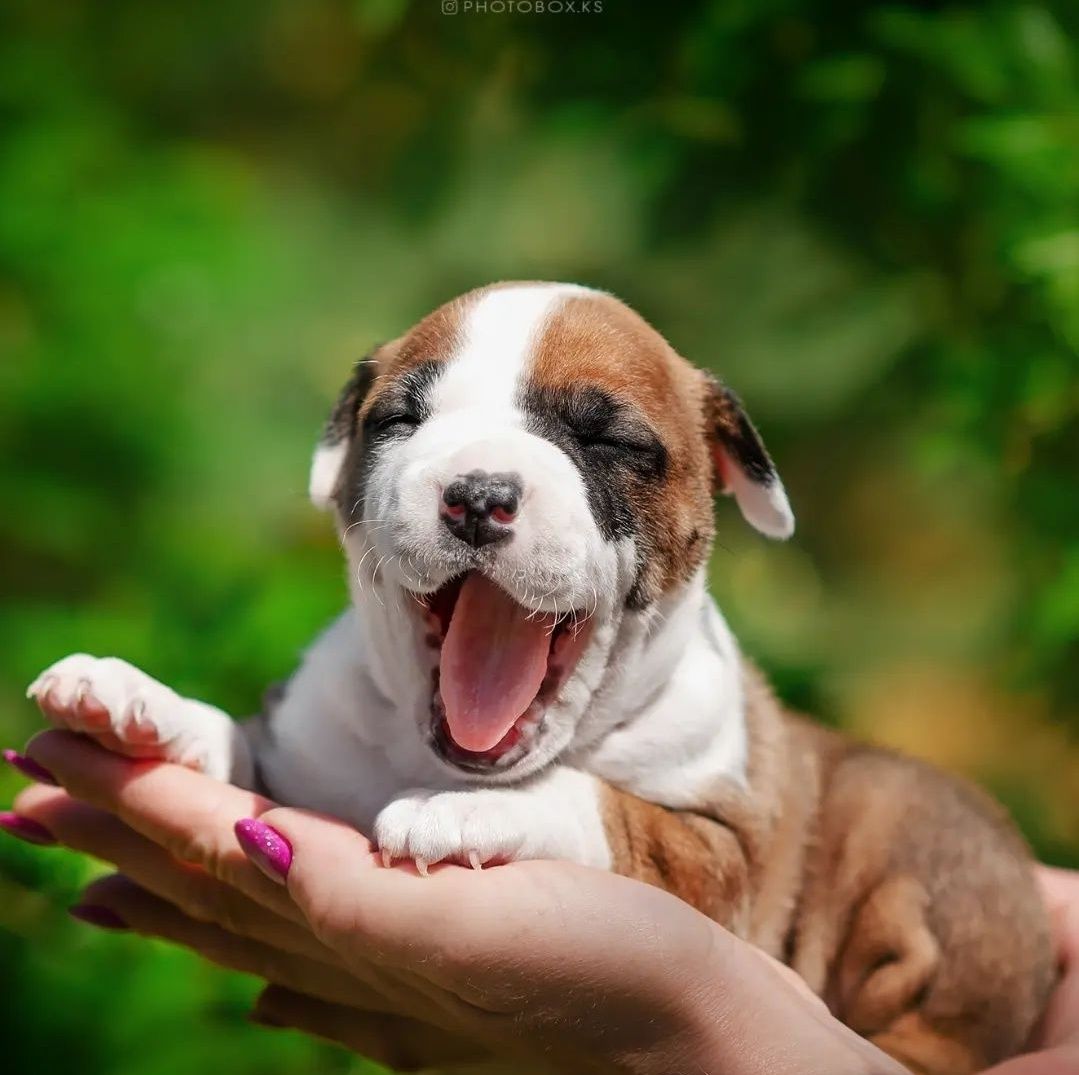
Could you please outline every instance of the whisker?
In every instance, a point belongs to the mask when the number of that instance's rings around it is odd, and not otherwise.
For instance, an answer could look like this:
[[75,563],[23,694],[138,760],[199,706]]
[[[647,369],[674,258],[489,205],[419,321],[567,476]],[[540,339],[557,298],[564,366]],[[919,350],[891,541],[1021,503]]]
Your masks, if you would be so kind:
[[377,578],[378,572],[382,564],[386,561],[387,557],[382,557],[377,562],[372,572],[372,589],[381,607],[385,609],[385,604],[381,597],[377,583]]

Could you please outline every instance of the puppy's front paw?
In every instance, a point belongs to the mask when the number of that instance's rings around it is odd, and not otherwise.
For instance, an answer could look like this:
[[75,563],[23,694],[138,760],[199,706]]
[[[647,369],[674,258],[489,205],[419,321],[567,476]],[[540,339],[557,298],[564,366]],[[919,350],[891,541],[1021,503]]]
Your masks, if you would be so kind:
[[487,864],[534,856],[529,831],[544,823],[528,807],[524,796],[520,792],[477,789],[473,791],[451,792],[412,791],[385,806],[375,820],[374,834],[385,865],[400,859],[413,859],[420,873],[427,873],[427,866],[444,860],[479,868]]
[[208,743],[190,712],[191,703],[131,664],[117,658],[97,658],[84,654],[73,654],[48,667],[29,687],[26,694],[37,702],[44,715],[54,724],[91,736],[110,749],[135,757],[168,759],[205,772],[209,768]]

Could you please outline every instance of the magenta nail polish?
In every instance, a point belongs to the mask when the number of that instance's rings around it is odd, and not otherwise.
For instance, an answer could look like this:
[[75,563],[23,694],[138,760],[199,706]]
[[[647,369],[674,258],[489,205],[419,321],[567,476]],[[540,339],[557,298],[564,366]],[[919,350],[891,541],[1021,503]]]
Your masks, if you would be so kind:
[[5,761],[25,776],[39,783],[58,787],[59,782],[54,778],[50,772],[34,760],[11,749],[2,750],[2,756]]
[[248,818],[242,819],[235,824],[234,831],[242,849],[249,859],[274,881],[284,883],[292,862],[292,848],[286,839],[274,829],[260,821]]
[[71,917],[81,922],[103,929],[116,931],[129,929],[128,925],[122,918],[109,908],[98,905],[86,904],[79,904],[69,908],[68,913]]
[[55,837],[41,824],[33,820],[9,811],[0,811],[0,829],[17,838],[33,844],[47,846],[57,843]]

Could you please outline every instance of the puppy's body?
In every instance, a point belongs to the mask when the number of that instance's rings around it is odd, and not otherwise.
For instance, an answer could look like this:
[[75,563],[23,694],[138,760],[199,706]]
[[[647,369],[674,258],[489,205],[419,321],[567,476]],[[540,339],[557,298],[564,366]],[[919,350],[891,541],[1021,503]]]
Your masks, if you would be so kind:
[[611,297],[574,286],[532,284],[485,288],[449,303],[358,366],[332,414],[312,471],[312,497],[334,507],[349,560],[353,606],[318,639],[269,712],[245,725],[174,693],[122,662],[74,655],[43,673],[30,692],[49,692],[71,725],[143,753],[149,748],[238,784],[260,783],[278,800],[332,812],[373,833],[386,859],[483,864],[528,857],[565,858],[658,883],[798,970],[840,1017],[918,1071],[961,1075],[1019,1049],[1042,1007],[1052,974],[1047,929],[1022,841],[982,795],[917,763],[863,747],[784,713],[744,659],[703,585],[715,487],[732,493],[749,522],[771,536],[786,537],[794,522],[771,460],[735,397],[682,360],[651,327]]
[[720,785],[696,811],[664,811],[621,792],[608,791],[607,826],[616,871],[664,886],[796,970],[843,1021],[917,1072],[956,1073],[979,1071],[1023,1046],[1054,978],[1043,907],[1032,880],[1027,848],[999,807],[978,790],[911,759],[857,743],[783,711],[755,669],[746,666],[746,717],[749,741],[746,786]]

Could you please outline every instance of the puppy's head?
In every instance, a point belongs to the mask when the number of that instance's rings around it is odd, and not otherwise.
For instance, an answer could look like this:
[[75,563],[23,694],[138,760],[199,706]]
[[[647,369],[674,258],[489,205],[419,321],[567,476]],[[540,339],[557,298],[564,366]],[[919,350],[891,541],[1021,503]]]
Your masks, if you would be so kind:
[[794,525],[785,493],[762,442],[733,394],[681,358],[647,322],[610,295],[568,285],[518,284],[484,288],[455,299],[357,365],[332,414],[312,465],[311,497],[335,509],[358,588],[366,581],[403,595],[432,670],[432,704],[420,730],[446,766],[496,779],[520,778],[567,749],[612,658],[619,626],[627,615],[642,615],[687,584],[707,555],[713,532],[713,493],[731,492],[750,523],[769,536],[787,537]]

